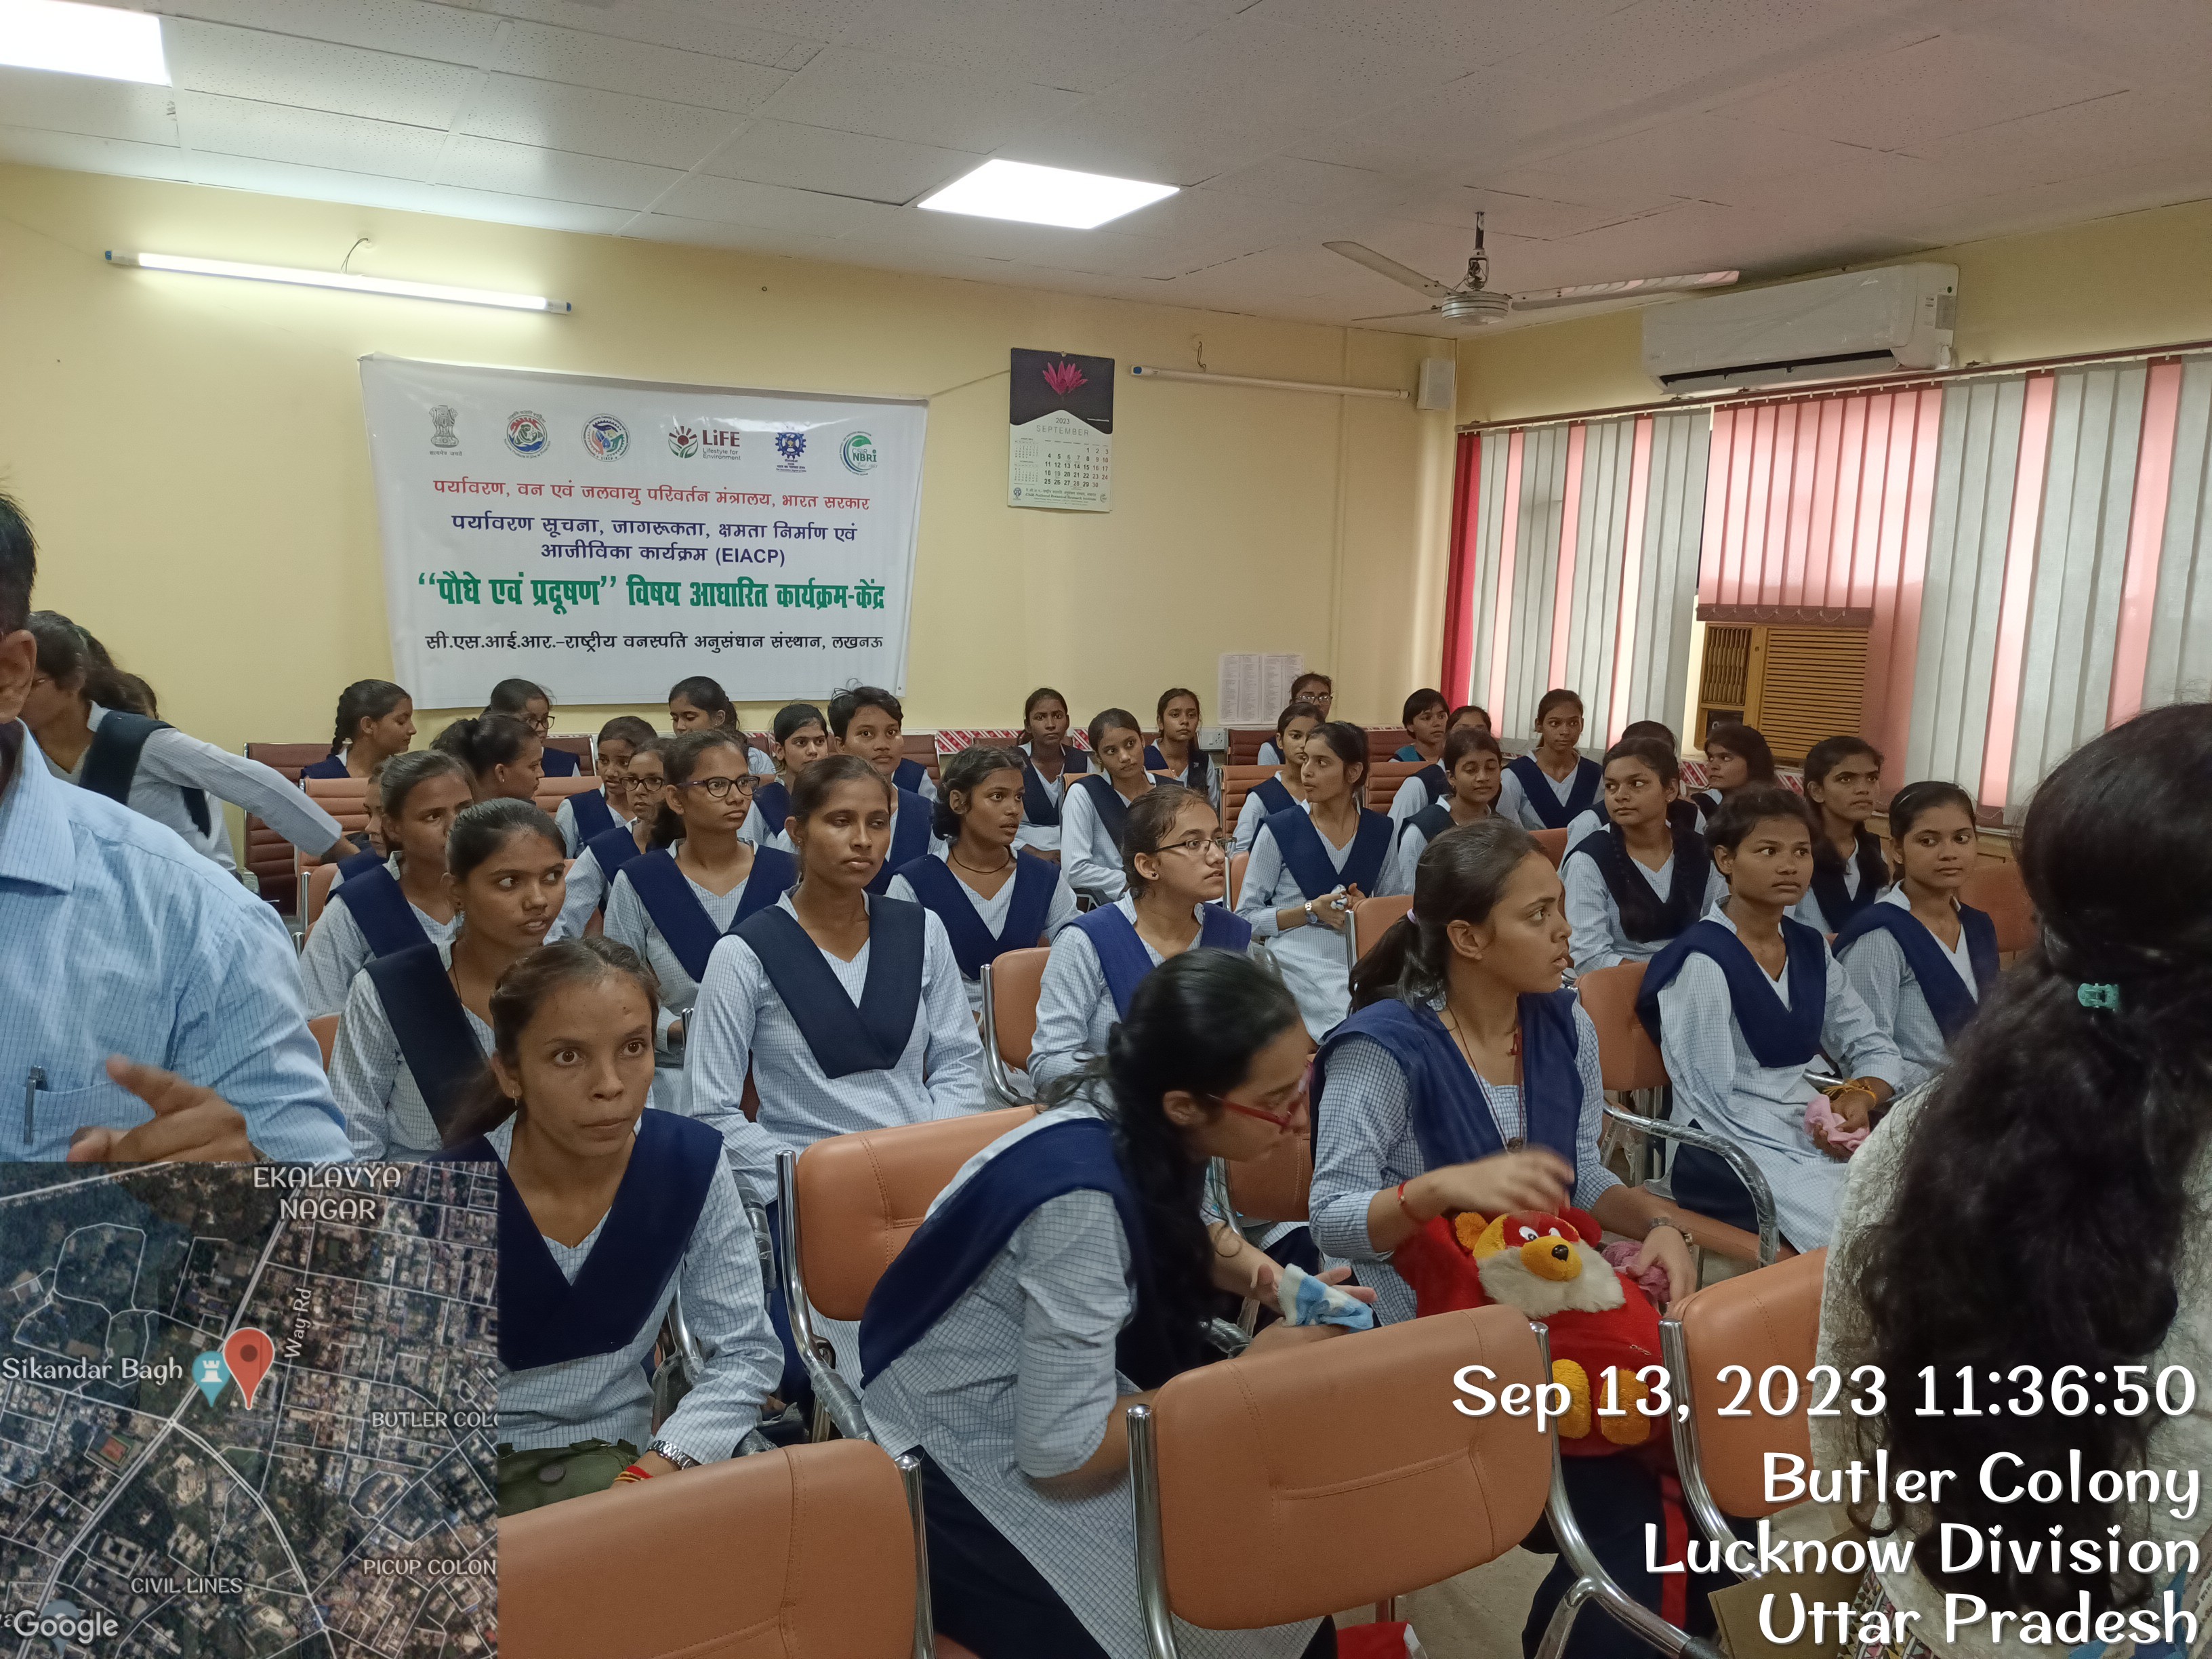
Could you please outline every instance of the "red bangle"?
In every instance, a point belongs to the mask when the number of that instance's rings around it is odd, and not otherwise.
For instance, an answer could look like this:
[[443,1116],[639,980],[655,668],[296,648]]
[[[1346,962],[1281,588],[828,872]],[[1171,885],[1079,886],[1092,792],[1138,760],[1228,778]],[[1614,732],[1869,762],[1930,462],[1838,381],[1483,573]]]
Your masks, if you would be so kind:
[[652,1478],[652,1474],[639,1464],[634,1462],[621,1472],[616,1478],[615,1484],[647,1480]]

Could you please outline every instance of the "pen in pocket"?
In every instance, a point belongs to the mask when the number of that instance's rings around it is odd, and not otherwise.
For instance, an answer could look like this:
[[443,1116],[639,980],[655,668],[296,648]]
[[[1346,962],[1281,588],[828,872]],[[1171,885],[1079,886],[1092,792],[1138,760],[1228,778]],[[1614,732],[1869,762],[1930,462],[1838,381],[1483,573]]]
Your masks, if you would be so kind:
[[46,1076],[42,1067],[33,1066],[28,1069],[25,1081],[22,1135],[27,1152],[34,1138],[36,1099],[38,1092],[46,1087]]

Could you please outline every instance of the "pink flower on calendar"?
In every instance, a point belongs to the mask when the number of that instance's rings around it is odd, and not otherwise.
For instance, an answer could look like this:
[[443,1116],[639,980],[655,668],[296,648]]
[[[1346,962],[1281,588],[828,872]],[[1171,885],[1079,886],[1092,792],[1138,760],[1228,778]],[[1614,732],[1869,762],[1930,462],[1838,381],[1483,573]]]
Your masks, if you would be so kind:
[[1087,378],[1077,365],[1071,362],[1064,361],[1045,366],[1041,371],[1044,380],[1056,395],[1065,398],[1087,382]]

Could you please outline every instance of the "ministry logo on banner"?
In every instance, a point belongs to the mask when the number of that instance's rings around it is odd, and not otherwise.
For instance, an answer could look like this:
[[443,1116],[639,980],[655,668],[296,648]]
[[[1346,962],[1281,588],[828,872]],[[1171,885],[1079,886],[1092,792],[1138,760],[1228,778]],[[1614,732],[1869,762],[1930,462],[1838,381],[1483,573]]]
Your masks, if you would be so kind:
[[629,440],[627,428],[620,419],[611,415],[598,415],[586,421],[583,429],[583,441],[586,451],[595,459],[604,461],[617,460],[628,451]]
[[807,440],[805,430],[788,428],[777,433],[775,442],[780,459],[776,470],[787,472],[802,472],[807,470],[801,459],[805,451]]

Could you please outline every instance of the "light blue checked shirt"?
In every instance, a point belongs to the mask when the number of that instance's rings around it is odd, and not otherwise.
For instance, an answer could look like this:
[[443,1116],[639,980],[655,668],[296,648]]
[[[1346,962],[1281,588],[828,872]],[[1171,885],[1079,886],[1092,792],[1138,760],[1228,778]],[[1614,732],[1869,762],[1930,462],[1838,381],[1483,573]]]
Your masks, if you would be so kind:
[[[148,1107],[106,1078],[105,1061],[113,1053],[165,1068],[215,1091],[245,1115],[252,1143],[272,1159],[313,1161],[348,1159],[348,1141],[305,1018],[296,957],[284,928],[272,910],[161,824],[53,776],[25,726],[0,726],[0,747],[13,774],[0,798],[0,1161],[61,1160],[79,1127],[136,1127],[151,1119]],[[33,1067],[45,1074],[26,1112],[26,1087]]]

